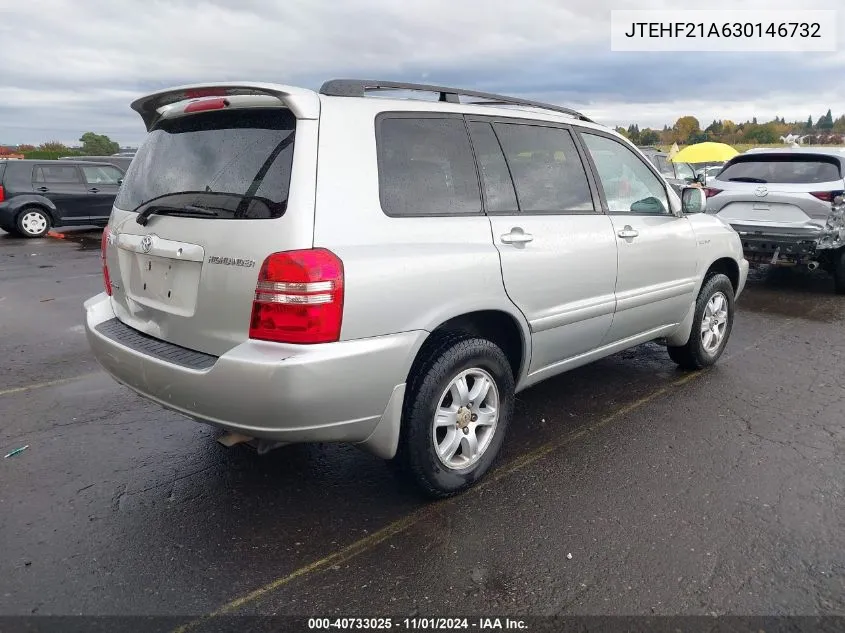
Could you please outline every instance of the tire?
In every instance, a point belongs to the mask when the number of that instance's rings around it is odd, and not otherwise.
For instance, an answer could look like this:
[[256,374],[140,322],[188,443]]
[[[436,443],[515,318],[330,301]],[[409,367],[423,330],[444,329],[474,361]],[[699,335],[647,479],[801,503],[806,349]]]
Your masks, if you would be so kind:
[[[445,498],[462,492],[480,480],[491,467],[499,453],[513,412],[514,400],[514,378],[510,364],[502,349],[489,340],[463,335],[452,335],[432,341],[412,368],[405,399],[399,445],[394,461],[400,469],[423,493],[432,498]],[[474,389],[480,389],[479,380],[490,383],[482,400],[469,402]],[[437,425],[435,419],[438,409],[442,410]],[[442,458],[438,453],[438,446],[445,452]],[[477,451],[471,453],[474,438]]]
[[40,238],[47,234],[52,225],[52,221],[48,212],[38,207],[25,207],[18,215],[16,219],[16,230],[21,236],[29,238]]
[[832,267],[831,266],[835,284],[835,292],[840,295],[845,295],[845,249],[841,250],[835,255]]
[[[685,346],[668,346],[669,357],[682,368],[688,370],[699,370],[714,365],[722,354],[730,336],[734,318],[734,294],[733,287],[728,277],[722,274],[714,274],[706,278],[697,298],[690,336]],[[719,304],[724,306],[725,315],[720,317],[714,326],[716,330],[711,329],[709,338],[702,329],[705,318],[712,319],[709,315],[715,307],[720,314]],[[715,341],[712,335],[718,331]],[[721,296],[721,303],[716,299]]]

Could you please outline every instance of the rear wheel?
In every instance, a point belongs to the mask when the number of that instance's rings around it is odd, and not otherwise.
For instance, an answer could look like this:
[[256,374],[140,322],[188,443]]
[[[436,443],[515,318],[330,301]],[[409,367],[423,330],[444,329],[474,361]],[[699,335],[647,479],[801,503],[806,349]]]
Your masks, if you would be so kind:
[[49,230],[51,226],[51,220],[49,214],[42,209],[35,207],[27,207],[20,212],[17,218],[16,225],[18,233],[25,237],[32,238],[39,238],[44,236]]
[[427,495],[436,498],[448,497],[467,489],[484,476],[494,462],[500,450],[512,414],[514,399],[514,380],[510,364],[502,350],[490,340],[467,337],[451,337],[436,342],[416,365],[408,382],[399,447],[396,462]]
[[697,299],[691,332],[686,345],[676,347],[668,346],[669,357],[684,369],[696,370],[711,366],[717,361],[723,352],[731,333],[734,316],[734,294],[733,287],[728,277],[722,274],[714,274],[706,279]]

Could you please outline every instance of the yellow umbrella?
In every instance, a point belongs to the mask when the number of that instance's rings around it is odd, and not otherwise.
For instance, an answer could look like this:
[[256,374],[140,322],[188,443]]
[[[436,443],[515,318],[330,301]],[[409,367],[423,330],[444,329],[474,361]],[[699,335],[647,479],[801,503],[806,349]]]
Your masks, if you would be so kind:
[[687,146],[668,160],[675,162],[694,163],[722,162],[727,161],[740,153],[729,145],[723,143],[711,142],[703,142]]

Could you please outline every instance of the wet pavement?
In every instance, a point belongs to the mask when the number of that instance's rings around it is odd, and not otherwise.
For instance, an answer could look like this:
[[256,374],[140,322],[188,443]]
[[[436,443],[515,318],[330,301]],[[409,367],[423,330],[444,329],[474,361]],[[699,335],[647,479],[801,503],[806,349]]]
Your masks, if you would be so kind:
[[428,503],[394,477],[386,463],[348,446],[289,446],[261,457],[244,447],[222,448],[214,430],[148,404],[105,376],[90,356],[81,326],[83,300],[100,291],[99,232],[75,231],[39,241],[0,238],[0,453],[28,445],[28,450],[0,462],[0,614],[155,614],[194,617],[214,613],[326,615],[577,614],[845,614],[845,298],[835,295],[825,274],[783,269],[754,275],[742,299],[729,348],[716,369],[694,375],[678,372],[661,347],[647,344],[551,380],[520,394],[505,450],[493,475],[479,488],[446,502]]

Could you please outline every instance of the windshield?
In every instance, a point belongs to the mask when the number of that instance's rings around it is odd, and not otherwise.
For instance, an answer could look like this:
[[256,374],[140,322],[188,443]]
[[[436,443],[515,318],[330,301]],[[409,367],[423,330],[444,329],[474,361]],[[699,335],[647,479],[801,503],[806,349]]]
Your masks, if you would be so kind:
[[718,179],[723,181],[766,183],[803,184],[825,183],[841,179],[839,168],[835,161],[822,158],[815,159],[807,156],[765,156],[757,155],[752,158],[741,160],[729,165],[718,175]]
[[[129,211],[136,211],[150,201],[188,192],[214,194],[226,194],[226,198],[260,199],[267,203],[261,205],[261,213],[244,213],[244,207],[236,204],[213,205],[220,218],[273,218],[282,216],[288,196],[292,161],[295,118],[288,110],[279,108],[223,110],[199,113],[163,121],[152,130],[132,161],[115,203],[116,207]],[[189,203],[199,206],[213,206],[193,197]]]

